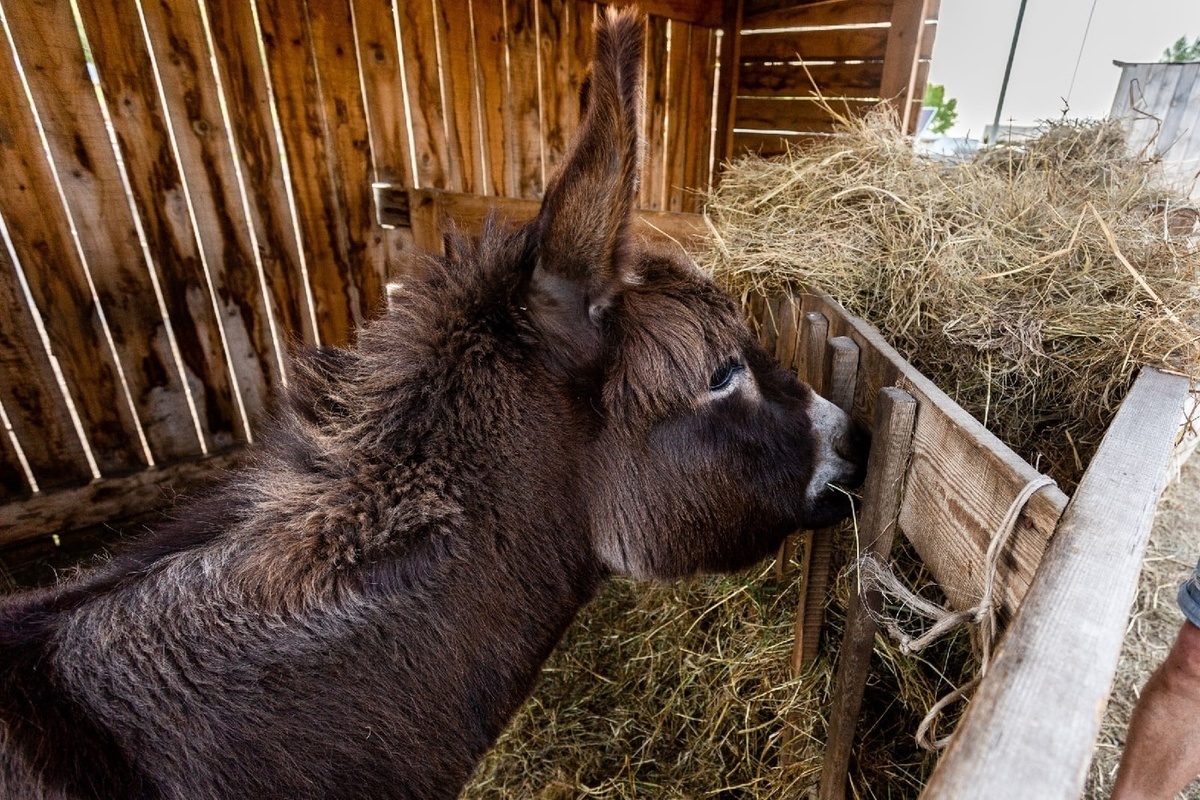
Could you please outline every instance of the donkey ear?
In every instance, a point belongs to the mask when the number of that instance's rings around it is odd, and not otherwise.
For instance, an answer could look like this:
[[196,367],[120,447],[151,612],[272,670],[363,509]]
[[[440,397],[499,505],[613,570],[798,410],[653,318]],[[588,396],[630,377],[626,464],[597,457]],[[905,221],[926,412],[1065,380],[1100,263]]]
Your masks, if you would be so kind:
[[642,17],[635,12],[609,9],[597,26],[594,58],[587,89],[582,125],[569,155],[561,169],[549,182],[537,220],[538,260],[532,280],[530,301],[538,313],[556,318],[548,321],[553,327],[568,326],[576,330],[581,323],[593,323],[618,293],[629,245],[629,223],[638,186],[642,91]]

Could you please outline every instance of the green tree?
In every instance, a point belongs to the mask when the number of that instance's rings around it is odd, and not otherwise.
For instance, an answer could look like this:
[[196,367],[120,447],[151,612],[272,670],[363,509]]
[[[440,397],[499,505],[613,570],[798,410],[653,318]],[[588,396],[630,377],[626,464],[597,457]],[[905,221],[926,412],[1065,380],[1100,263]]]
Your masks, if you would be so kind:
[[1164,50],[1160,61],[1170,63],[1200,61],[1200,36],[1189,44],[1187,37],[1182,35],[1171,47]]
[[928,84],[923,104],[926,107],[937,109],[926,128],[932,133],[941,134],[950,129],[956,120],[957,116],[956,106],[957,102],[956,98],[945,99],[945,86],[938,84]]

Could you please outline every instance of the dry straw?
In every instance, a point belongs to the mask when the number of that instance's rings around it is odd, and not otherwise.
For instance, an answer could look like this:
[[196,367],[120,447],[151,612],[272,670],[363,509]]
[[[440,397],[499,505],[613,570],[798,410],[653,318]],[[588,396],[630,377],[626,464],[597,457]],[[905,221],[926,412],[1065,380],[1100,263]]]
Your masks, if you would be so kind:
[[719,278],[738,293],[784,290],[803,285],[828,294],[876,326],[913,364],[1029,461],[1072,490],[1140,365],[1150,364],[1193,374],[1197,372],[1200,301],[1196,288],[1200,257],[1190,232],[1197,213],[1187,200],[1155,183],[1153,167],[1127,151],[1120,129],[1112,123],[1059,124],[1025,146],[993,150],[954,165],[920,156],[884,115],[847,122],[847,130],[776,159],[745,158],[728,171],[710,203],[715,243],[704,259]]
[[[1195,371],[1197,331],[1186,324],[1200,309],[1195,289],[1199,256],[1173,228],[1196,217],[1180,198],[1154,186],[1147,166],[1124,154],[1119,132],[1106,125],[1060,125],[1026,147],[990,153],[957,166],[922,159],[886,120],[871,119],[774,161],[747,157],[728,170],[709,206],[716,234],[701,260],[738,293],[808,286],[830,294],[875,325],[927,375],[1016,449],[1069,488],[1089,458],[1140,363]],[[795,568],[778,584],[769,566],[743,575],[653,586],[614,581],[582,614],[548,664],[537,689],[476,773],[467,798],[791,798],[808,795],[818,785],[837,643],[854,579],[841,569],[827,600],[826,629],[817,661],[800,677],[788,674],[794,615],[800,597]],[[913,741],[917,725],[937,699],[969,683],[978,668],[969,633],[962,630],[913,656],[878,636],[850,778],[853,797],[916,797],[935,761]],[[901,543],[890,566],[931,603],[946,604],[916,556]],[[902,603],[884,610],[912,632],[929,623]],[[836,562],[844,566],[856,557],[853,534],[842,532]],[[956,720],[943,718],[935,736],[945,734]]]

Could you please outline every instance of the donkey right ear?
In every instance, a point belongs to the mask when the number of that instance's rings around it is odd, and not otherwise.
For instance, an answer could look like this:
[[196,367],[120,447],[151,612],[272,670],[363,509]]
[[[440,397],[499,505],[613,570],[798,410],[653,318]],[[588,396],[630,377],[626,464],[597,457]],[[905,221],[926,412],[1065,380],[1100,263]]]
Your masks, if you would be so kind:
[[537,260],[530,287],[530,308],[544,329],[570,331],[574,339],[596,337],[599,318],[620,292],[630,246],[628,229],[638,186],[641,150],[642,58],[643,22],[639,13],[609,9],[597,25],[595,52],[580,131],[561,170],[550,181],[536,222]]

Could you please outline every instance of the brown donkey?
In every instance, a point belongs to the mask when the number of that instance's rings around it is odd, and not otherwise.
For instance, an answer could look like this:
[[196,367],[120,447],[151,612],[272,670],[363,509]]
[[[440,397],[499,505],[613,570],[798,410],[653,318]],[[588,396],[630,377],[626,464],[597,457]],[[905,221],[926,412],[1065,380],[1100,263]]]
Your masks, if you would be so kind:
[[295,798],[454,797],[531,688],[543,661],[606,575],[663,578],[744,567],[772,552],[788,530],[824,526],[849,510],[828,485],[858,481],[864,454],[855,451],[844,415],[775,365],[753,339],[734,304],[684,258],[635,248],[628,230],[638,180],[642,25],[638,15],[610,12],[598,28],[590,94],[579,139],[533,222],[511,231],[491,222],[477,243],[459,238],[385,317],[363,329],[356,350],[315,353],[295,364],[294,388],[271,436],[242,473],[129,552],[65,585],[8,599],[0,608],[0,797]]

